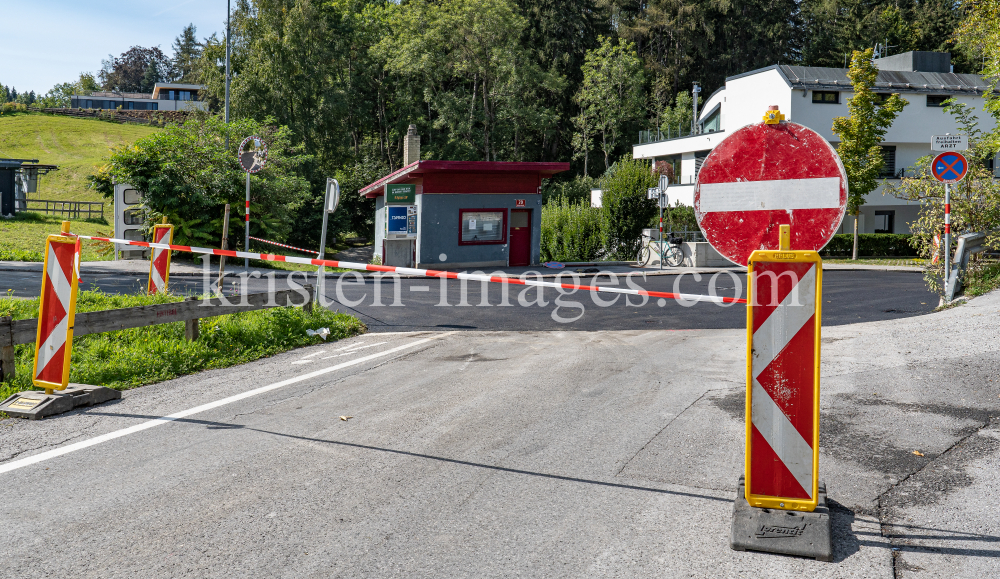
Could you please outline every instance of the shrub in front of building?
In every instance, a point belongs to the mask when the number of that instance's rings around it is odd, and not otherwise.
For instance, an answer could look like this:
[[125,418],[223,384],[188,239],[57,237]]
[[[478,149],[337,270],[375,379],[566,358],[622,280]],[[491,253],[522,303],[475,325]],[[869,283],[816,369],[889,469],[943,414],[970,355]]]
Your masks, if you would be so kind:
[[[872,234],[858,234],[858,257],[917,257],[918,251],[910,245],[912,234],[896,234],[874,233]],[[837,234],[820,253],[822,257],[850,257],[853,249],[853,234]]]

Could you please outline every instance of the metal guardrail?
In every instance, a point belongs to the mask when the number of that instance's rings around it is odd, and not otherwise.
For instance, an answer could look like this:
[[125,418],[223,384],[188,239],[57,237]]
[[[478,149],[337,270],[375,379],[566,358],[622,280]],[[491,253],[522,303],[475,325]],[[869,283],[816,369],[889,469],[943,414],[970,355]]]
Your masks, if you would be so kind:
[[950,301],[963,289],[963,278],[970,259],[972,255],[987,250],[984,244],[989,234],[985,232],[966,233],[959,237],[946,287],[946,300]]
[[[31,211],[39,211],[48,214],[62,215],[78,219],[82,217],[89,218],[96,216],[104,219],[104,202],[68,201],[33,199],[26,199],[26,210]],[[32,208],[30,205],[44,203],[44,208]],[[92,207],[97,206],[99,210]]]
[[[73,332],[74,338],[85,335],[184,321],[185,325],[185,337],[189,340],[197,340],[199,333],[199,319],[276,307],[302,306],[309,312],[316,297],[314,285],[308,284],[299,289],[294,289],[203,299],[192,297],[184,301],[127,308],[79,313],[75,315]],[[38,319],[13,320],[9,317],[0,317],[0,381],[14,376],[14,345],[35,343]],[[307,293],[307,298],[301,295],[302,290]]]

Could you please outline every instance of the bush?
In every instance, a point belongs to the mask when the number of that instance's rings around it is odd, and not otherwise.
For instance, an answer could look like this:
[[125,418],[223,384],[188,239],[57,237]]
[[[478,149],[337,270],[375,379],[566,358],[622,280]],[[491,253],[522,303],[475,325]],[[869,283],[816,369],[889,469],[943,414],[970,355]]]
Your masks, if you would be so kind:
[[[858,234],[858,257],[907,257],[916,256],[917,252],[911,245],[912,234]],[[853,248],[853,234],[837,234],[820,253],[822,257],[851,257]]]
[[[310,196],[309,183],[303,176],[304,166],[312,160],[299,146],[293,145],[291,131],[286,127],[273,127],[273,118],[260,122],[249,119],[237,119],[227,124],[218,116],[192,117],[182,124],[172,124],[133,143],[112,148],[108,162],[90,177],[92,187],[109,199],[113,197],[113,182],[130,184],[143,194],[143,206],[149,223],[157,223],[163,215],[175,226],[173,243],[181,245],[205,245],[218,243],[222,227],[223,207],[227,203],[231,204],[231,222],[242,221],[245,214],[245,174],[239,164],[235,153],[244,137],[259,135],[269,144],[266,168],[250,176],[251,211],[250,235],[284,242],[292,230],[297,210]],[[242,227],[230,227],[230,249],[243,248]]]
[[589,200],[574,202],[565,196],[543,205],[541,223],[541,256],[544,261],[558,261],[567,262],[596,260],[600,255],[602,246],[601,209],[590,206]]
[[9,113],[26,112],[27,108],[25,104],[13,102],[3,103],[0,107],[0,114]]
[[658,175],[651,172],[650,167],[646,162],[634,160],[627,154],[615,166],[603,180],[602,206],[601,210],[602,220],[603,242],[608,255],[611,259],[630,260],[635,258],[639,249],[642,231],[658,211],[655,201],[647,199],[647,189],[658,185]]

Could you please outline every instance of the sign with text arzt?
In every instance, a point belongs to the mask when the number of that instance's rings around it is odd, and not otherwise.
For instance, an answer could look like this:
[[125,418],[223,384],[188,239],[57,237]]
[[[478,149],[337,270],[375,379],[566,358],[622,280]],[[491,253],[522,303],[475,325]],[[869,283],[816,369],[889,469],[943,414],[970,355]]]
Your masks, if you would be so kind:
[[777,250],[779,246],[779,226],[787,224],[791,226],[791,250],[819,251],[833,238],[845,215],[847,200],[847,174],[839,158],[826,139],[811,129],[795,123],[783,121],[777,124],[758,123],[741,128],[718,144],[707,157],[698,174],[694,192],[694,207],[697,220],[708,241],[724,257],[738,265],[745,265],[754,250]]
[[931,141],[932,150],[937,151],[960,151],[968,149],[968,139],[966,135],[933,135]]
[[385,201],[387,205],[411,205],[415,204],[415,184],[385,184]]

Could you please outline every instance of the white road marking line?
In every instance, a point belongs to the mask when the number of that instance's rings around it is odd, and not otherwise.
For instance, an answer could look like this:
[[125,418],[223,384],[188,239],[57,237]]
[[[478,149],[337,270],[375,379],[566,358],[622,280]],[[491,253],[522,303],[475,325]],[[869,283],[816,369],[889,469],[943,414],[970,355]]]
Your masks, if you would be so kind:
[[375,343],[359,347],[352,350],[347,351],[343,353],[324,357],[322,358],[323,360],[347,355],[352,354],[356,352],[361,349],[382,345],[389,342],[378,342],[380,343]]
[[[298,365],[305,364],[316,361],[316,360],[307,359],[303,359],[301,360],[294,361],[293,360],[292,365]],[[327,358],[322,358],[325,359]]]
[[283,387],[301,382],[332,372],[420,345],[452,333],[447,332],[438,335],[422,339],[387,350],[314,371],[252,390],[198,406],[169,415],[155,418],[139,424],[65,446],[0,465],[0,474],[8,472],[67,454],[184,418],[278,389]]
[[700,209],[701,213],[718,212],[837,208],[840,207],[840,193],[841,181],[839,177],[758,181],[745,181],[721,183],[703,183],[699,186],[700,198]]
[[326,352],[326,350],[321,350],[314,352],[303,357],[302,359],[304,360],[312,357]]

